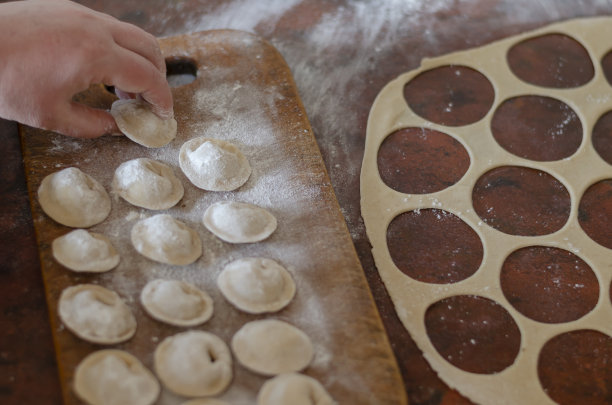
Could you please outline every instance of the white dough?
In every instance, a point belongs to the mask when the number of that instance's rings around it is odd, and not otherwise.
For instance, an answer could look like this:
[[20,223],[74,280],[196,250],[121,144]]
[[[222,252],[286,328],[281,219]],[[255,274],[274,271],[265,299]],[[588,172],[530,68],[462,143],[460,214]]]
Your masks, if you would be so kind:
[[177,131],[177,121],[173,118],[164,120],[157,116],[152,110],[150,104],[145,101],[138,99],[127,99],[125,100],[117,100],[112,104],[110,112],[115,120],[119,128],[128,138],[137,143],[150,148],[156,148],[164,146],[175,138]]
[[202,253],[202,243],[196,231],[190,228],[180,221],[167,214],[159,214],[140,221],[133,226],[131,233],[131,241],[136,250],[147,258],[163,263],[177,265],[186,265],[192,263],[200,257]]
[[191,284],[182,281],[174,280],[170,280],[156,279],[149,282],[143,289],[140,296],[141,303],[149,315],[158,320],[176,326],[193,326],[201,324],[210,319],[213,313],[213,300],[208,294]]
[[336,403],[321,384],[313,378],[302,374],[292,373],[288,373],[279,375],[265,382],[261,388],[257,397],[257,405],[279,405],[283,404],[294,405],[334,405]]
[[210,191],[229,191],[234,190],[243,185],[248,179],[251,173],[251,168],[247,159],[239,149],[231,143],[222,140],[199,137],[185,142],[180,149],[179,160],[180,167],[189,180],[197,187]]
[[219,275],[217,279],[217,285],[227,300],[239,309],[249,313],[275,312],[285,307],[294,297],[296,289],[295,284],[289,272],[282,266],[273,260],[264,258],[243,258],[235,261],[227,265]]
[[247,368],[254,372],[265,375],[275,375],[283,373],[300,371],[309,365],[313,357],[313,348],[309,337],[299,329],[285,322],[273,319],[265,319],[250,322],[244,325],[233,337],[231,343],[232,349],[239,362]]
[[136,329],[136,321],[130,309],[115,292],[100,286],[91,284],[82,284],[66,288],[62,293],[59,300],[58,310],[60,318],[67,328],[81,338],[94,343],[107,344],[112,344],[125,341],[132,337]]
[[154,210],[158,210],[167,209],[177,204],[179,200],[183,197],[184,189],[182,184],[175,174],[171,167],[163,163],[147,158],[137,158],[123,163],[116,169],[112,185],[113,191],[130,203],[136,206]]
[[226,344],[219,338],[211,333],[200,331],[188,331],[166,338],[156,349],[154,355],[155,371],[165,387],[177,394],[190,397],[217,395],[226,389],[232,380],[232,365],[231,354]]
[[38,197],[41,207],[46,214],[59,223],[68,226],[78,228],[86,228],[102,222],[107,217],[111,210],[111,200],[103,186],[89,175],[74,167],[70,167],[46,176],[42,181],[38,189]]
[[184,402],[180,405],[231,405],[231,404],[225,401],[220,400],[212,398],[197,398],[199,399],[195,399]]
[[114,405],[118,404],[145,405],[153,404],[159,395],[160,391],[160,386],[157,380],[149,370],[145,368],[137,358],[125,351],[108,349],[93,352],[80,362],[76,369],[74,377],[74,390],[79,397],[91,405]]
[[52,243],[52,254],[57,261],[64,266],[74,271],[81,272],[102,272],[110,270],[118,265],[120,259],[119,255],[107,237],[98,233],[91,233],[82,229],[77,229],[55,239]]
[[205,212],[203,216],[203,222],[207,229],[222,240],[231,243],[248,243],[261,241],[267,238],[276,230],[277,224],[277,220],[271,213],[264,209],[252,204],[230,201],[222,201],[211,205]]

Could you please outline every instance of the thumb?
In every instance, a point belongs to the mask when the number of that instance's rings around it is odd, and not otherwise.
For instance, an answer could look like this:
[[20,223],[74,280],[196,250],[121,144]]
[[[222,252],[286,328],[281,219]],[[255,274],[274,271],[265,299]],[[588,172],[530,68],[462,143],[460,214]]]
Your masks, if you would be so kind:
[[66,104],[64,109],[60,113],[60,118],[55,120],[55,128],[50,129],[72,137],[93,138],[106,134],[116,133],[120,132],[113,117],[108,111],[92,108],[73,101]]

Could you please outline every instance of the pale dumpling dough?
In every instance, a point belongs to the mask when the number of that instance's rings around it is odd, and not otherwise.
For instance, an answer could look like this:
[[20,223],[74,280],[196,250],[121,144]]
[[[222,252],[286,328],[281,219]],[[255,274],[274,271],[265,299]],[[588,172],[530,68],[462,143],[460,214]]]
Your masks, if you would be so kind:
[[101,184],[93,178],[75,167],[70,167],[46,176],[42,181],[38,190],[38,197],[41,207],[46,214],[59,223],[68,226],[78,228],[86,228],[102,222],[109,214],[111,210],[111,201],[109,195]]
[[153,210],[158,210],[167,209],[177,204],[184,194],[184,189],[182,184],[175,174],[171,167],[163,163],[147,158],[137,158],[123,163],[116,169],[112,185],[114,192],[133,205]]
[[309,365],[313,357],[313,349],[311,341],[306,334],[299,329],[285,322],[272,319],[265,319],[250,322],[244,325],[233,337],[231,343],[233,352],[240,363],[252,371],[265,375],[275,375],[283,373],[300,371]]
[[282,266],[273,260],[264,258],[243,258],[235,261],[227,265],[219,275],[217,279],[217,285],[227,300],[239,309],[249,313],[275,312],[286,306],[293,298],[296,289],[295,284],[289,272]]
[[150,104],[143,100],[137,99],[127,99],[125,100],[117,100],[112,104],[110,112],[115,120],[119,128],[128,138],[137,143],[150,148],[156,148],[164,146],[175,138],[177,131],[177,121],[173,118],[164,120],[159,117],[153,112]]
[[234,190],[243,185],[248,179],[251,173],[251,168],[247,159],[239,149],[231,143],[222,140],[199,137],[185,142],[180,149],[179,158],[180,167],[188,179],[197,187],[210,191],[229,191]]
[[157,380],[149,370],[145,368],[137,358],[125,351],[108,349],[95,352],[83,359],[77,367],[74,376],[74,390],[79,397],[91,405],[114,405],[119,404],[142,405],[149,405],[155,402],[160,392],[160,386]]
[[232,365],[231,354],[226,344],[219,338],[211,333],[200,331],[189,331],[166,338],[156,349],[154,355],[154,361],[156,373],[165,387],[177,394],[190,397],[217,395],[227,388],[232,379]]
[[143,289],[140,296],[141,303],[149,315],[158,320],[176,326],[193,326],[201,324],[209,320],[213,313],[213,300],[208,294],[191,284],[182,281],[174,280],[170,280],[156,279],[149,282]]
[[102,234],[89,232],[87,230],[77,229],[55,239],[52,243],[52,254],[57,261],[64,266],[76,272],[102,272],[110,270],[118,265],[120,257],[108,238]]
[[228,402],[212,398],[199,398],[197,399],[193,399],[186,402],[184,402],[180,405],[232,405]]
[[133,245],[137,251],[146,257],[159,262],[174,265],[186,265],[192,263],[200,257],[202,253],[202,243],[196,231],[190,228],[180,221],[167,214],[159,214],[140,221],[133,226],[131,233],[131,240]]
[[258,206],[246,203],[230,201],[221,201],[210,206],[205,212],[203,216],[203,222],[207,229],[222,240],[232,243],[248,243],[261,241],[267,238],[276,230],[277,224],[276,218],[268,211]]
[[285,373],[277,376],[265,382],[259,392],[257,399],[257,405],[278,405],[282,404],[299,405],[334,405],[336,403],[321,384],[313,378],[302,374],[292,373]]
[[136,321],[130,309],[115,292],[100,286],[91,284],[83,284],[66,288],[62,293],[59,300],[58,310],[60,318],[67,328],[81,338],[94,343],[111,344],[122,342],[132,337],[136,329]]

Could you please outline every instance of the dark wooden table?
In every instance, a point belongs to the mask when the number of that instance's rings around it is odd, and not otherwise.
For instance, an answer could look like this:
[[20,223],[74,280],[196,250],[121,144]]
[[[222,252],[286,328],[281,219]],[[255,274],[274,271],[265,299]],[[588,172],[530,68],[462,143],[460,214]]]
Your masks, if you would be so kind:
[[[392,304],[374,266],[360,213],[359,200],[359,176],[368,113],[375,96],[386,83],[401,73],[416,68],[422,58],[470,48],[554,22],[571,18],[612,14],[612,3],[593,0],[556,1],[506,0],[363,1],[351,0],[326,1],[320,0],[247,1],[143,0],[83,0],[83,4],[139,26],[160,37],[215,28],[232,28],[255,32],[275,45],[284,56],[292,70],[344,215],[400,365],[409,398],[412,404],[456,404],[471,403],[439,380],[396,317]],[[0,404],[61,403],[61,398],[26,187],[16,124],[0,120],[0,156],[4,157],[0,169],[0,339]]]

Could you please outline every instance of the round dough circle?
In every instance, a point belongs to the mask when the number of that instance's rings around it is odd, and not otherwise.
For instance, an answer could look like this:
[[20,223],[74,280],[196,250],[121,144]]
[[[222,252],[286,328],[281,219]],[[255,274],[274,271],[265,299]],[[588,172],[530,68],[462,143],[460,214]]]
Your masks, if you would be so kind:
[[267,238],[276,230],[277,224],[277,220],[271,213],[264,209],[255,205],[246,203],[230,201],[222,201],[211,205],[205,212],[203,216],[203,223],[208,230],[221,239],[230,243],[248,243],[261,241]]
[[124,133],[128,138],[137,143],[147,147],[154,148],[165,146],[175,138],[177,131],[177,121],[173,118],[164,121],[154,113],[150,104],[143,100],[137,99],[116,100],[112,105],[110,112],[122,133]]
[[283,373],[300,371],[309,365],[313,357],[313,346],[308,336],[299,329],[285,322],[272,319],[264,319],[250,322],[244,325],[233,337],[231,343],[232,349],[239,362],[251,371],[265,375],[275,375]]
[[186,176],[195,186],[208,191],[229,191],[237,189],[247,181],[251,173],[251,168],[247,159],[244,155],[234,144],[221,140],[202,137],[198,137],[185,142],[180,149],[179,158],[180,167]]
[[54,257],[59,263],[73,271],[80,272],[102,272],[110,270],[118,265],[120,259],[119,255],[108,238],[102,234],[89,232],[82,229],[76,229],[52,241],[52,253]]
[[160,394],[160,385],[152,373],[142,365],[138,359],[125,351],[108,349],[91,353],[79,363],[75,371],[74,380],[74,389],[77,395],[89,404],[94,405],[118,404],[147,405],[153,404]]
[[184,189],[182,184],[175,174],[171,167],[163,163],[147,158],[137,158],[123,163],[116,169],[112,185],[113,190],[130,204],[148,209],[155,210],[167,209],[177,204],[184,195]]
[[156,279],[149,282],[143,289],[140,296],[141,303],[149,315],[158,320],[176,326],[193,326],[201,324],[209,320],[213,313],[213,299],[205,292],[193,285],[182,281],[174,280],[170,280]]
[[217,279],[217,284],[224,297],[240,310],[253,314],[278,311],[286,306],[294,297],[296,289],[295,284],[289,272],[282,266],[273,260],[264,258],[243,258],[235,261],[227,265],[219,275]]
[[155,371],[165,387],[177,394],[185,396],[212,396],[220,393],[227,388],[232,379],[232,363],[231,354],[226,344],[219,338],[211,333],[200,331],[188,331],[166,338],[156,349],[154,355]]
[[196,231],[190,228],[180,221],[167,214],[159,214],[140,221],[134,225],[131,231],[131,241],[136,250],[144,256],[150,259],[163,263],[175,265],[185,265],[190,264],[197,260],[202,254],[202,243]]
[[197,399],[193,399],[182,403],[181,405],[232,405],[228,402],[212,398],[199,398]]
[[62,292],[59,300],[58,309],[60,318],[67,328],[82,339],[95,343],[106,344],[120,343],[129,339],[133,336],[136,330],[136,321],[129,308],[115,292],[100,286],[91,284],[82,284],[66,288]]
[[75,167],[69,167],[46,176],[42,181],[38,189],[38,197],[41,207],[46,214],[59,223],[70,227],[81,228],[86,228],[102,222],[109,214],[111,210],[111,200],[103,186],[93,178]]
[[311,377],[302,374],[292,373],[285,373],[277,376],[265,382],[258,393],[257,400],[257,405],[273,405],[280,404],[303,405],[334,405],[336,403],[322,385],[318,381]]

